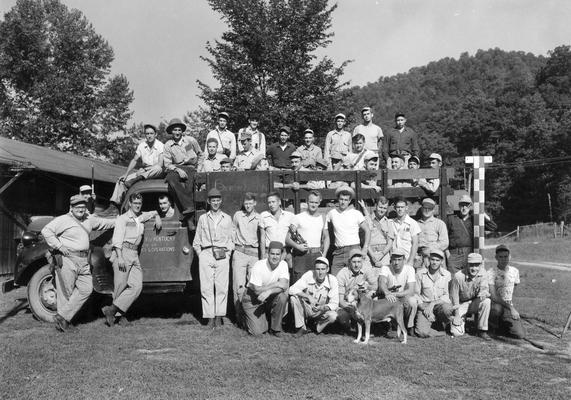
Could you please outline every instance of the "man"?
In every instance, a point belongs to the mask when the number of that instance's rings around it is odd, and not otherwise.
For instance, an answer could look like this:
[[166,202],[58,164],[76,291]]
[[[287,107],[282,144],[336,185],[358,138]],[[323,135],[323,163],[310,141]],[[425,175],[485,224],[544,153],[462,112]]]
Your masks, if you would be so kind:
[[161,220],[156,211],[142,212],[143,199],[140,193],[132,193],[129,198],[129,211],[117,217],[115,228],[112,239],[113,252],[110,260],[113,266],[114,282],[113,302],[111,306],[101,308],[106,320],[106,324],[110,327],[114,326],[116,314],[120,315],[119,321],[120,325],[127,324],[126,314],[129,308],[141,293],[143,280],[142,271],[138,255],[144,232],[144,223],[154,217],[156,230],[161,230]]
[[[404,156],[401,154],[391,156],[390,161],[390,169],[394,170],[398,170],[407,169],[404,160]],[[407,179],[389,179],[388,182],[389,187],[393,188],[400,187],[411,187],[412,185],[411,180]]]
[[452,336],[462,336],[465,331],[465,318],[469,315],[476,315],[477,319],[478,335],[486,341],[491,340],[488,334],[488,321],[490,313],[491,304],[487,273],[482,265],[483,259],[481,255],[477,253],[470,253],[467,258],[467,266],[463,271],[459,271],[454,274],[450,287],[450,295],[454,311],[451,332]]
[[450,274],[442,265],[444,258],[444,254],[441,250],[433,249],[430,252],[430,261],[429,268],[420,270],[417,274],[416,292],[418,299],[418,309],[416,317],[415,332],[418,337],[424,338],[440,336],[445,336],[445,332],[440,330],[433,329],[433,324],[440,325],[449,323],[453,312],[449,296],[449,285],[451,278]]
[[[338,201],[338,207],[331,210],[327,213],[323,236],[324,240],[323,250],[323,254],[328,254],[330,243],[329,228],[331,227],[335,240],[335,248],[333,252],[333,257],[331,271],[335,276],[349,261],[349,256],[353,250],[358,249],[362,254],[367,255],[370,239],[370,234],[369,227],[362,213],[353,208],[349,208],[351,202],[355,195],[354,190],[348,186],[343,186],[336,189],[335,193]],[[364,237],[363,246],[360,246],[360,232],[362,232]]]
[[324,226],[324,219],[322,215],[317,212],[322,199],[321,194],[316,191],[311,191],[308,196],[307,203],[307,210],[295,215],[286,237],[286,245],[292,248],[293,263],[292,278],[291,280],[293,284],[299,280],[302,275],[311,270],[317,258],[321,256],[321,245]]
[[218,115],[218,121],[217,125],[214,130],[210,131],[207,135],[206,140],[213,138],[217,139],[219,145],[218,146],[217,152],[224,155],[232,160],[236,158],[236,139],[234,134],[226,128],[230,117],[228,113],[224,112],[220,112]]
[[224,154],[218,153],[219,141],[215,138],[212,137],[207,139],[206,146],[207,154],[198,168],[198,172],[216,172],[220,171],[220,163],[222,159],[226,158]]
[[344,158],[343,163],[345,169],[352,170],[365,170],[365,159],[367,155],[372,155],[378,157],[377,153],[368,151],[365,147],[365,139],[364,135],[360,134],[355,134],[352,139],[353,147],[353,151]]
[[322,151],[319,147],[314,144],[314,132],[310,129],[306,129],[304,132],[304,144],[298,147],[297,150],[301,155],[301,166],[307,168],[311,169],[315,168],[316,160],[322,158]]
[[507,246],[503,245],[496,246],[495,256],[498,265],[488,271],[488,281],[492,304],[489,323],[497,333],[519,339],[525,338],[525,333],[519,313],[515,308],[513,304],[513,295],[515,287],[520,283],[519,273],[518,269],[509,265],[510,257],[510,251]]
[[416,132],[410,128],[406,126],[406,119],[404,113],[397,113],[395,116],[395,127],[390,130],[383,138],[383,159],[387,164],[387,168],[391,168],[389,161],[389,156],[396,154],[404,156],[406,165],[411,156],[420,157],[420,149],[418,141],[418,136]]
[[[325,189],[326,187],[326,183],[324,180],[318,181],[320,180],[315,180],[313,181],[308,181],[306,185],[305,185],[307,189]],[[323,158],[318,158],[316,161],[315,170],[318,171],[323,171],[327,170],[329,164],[328,161]]]
[[270,326],[269,333],[277,337],[281,336],[283,318],[287,310],[288,300],[289,276],[287,263],[281,260],[283,246],[282,242],[272,241],[268,247],[268,257],[255,263],[252,268],[246,292],[243,297],[242,306],[246,328],[251,335],[260,335],[268,332],[268,316],[270,319]]
[[390,261],[390,252],[392,248],[394,239],[394,233],[387,217],[389,202],[384,196],[380,196],[377,200],[375,209],[372,215],[368,215],[366,219],[370,232],[370,242],[368,250],[368,255],[376,277],[378,277],[382,267],[388,265]]
[[340,113],[335,116],[335,129],[329,132],[328,133],[325,140],[324,153],[324,159],[328,161],[331,165],[331,157],[334,152],[340,154],[340,159],[346,156],[350,153],[351,143],[351,135],[349,131],[344,130],[346,119],[345,114]]
[[235,245],[232,260],[232,276],[234,301],[237,320],[240,321],[241,315],[240,305],[247,286],[247,281],[254,264],[258,261],[259,251],[259,244],[258,231],[260,223],[260,216],[255,209],[256,205],[256,195],[247,191],[244,196],[243,205],[242,209],[236,212],[233,217],[233,241]]
[[[114,191],[110,199],[112,205],[115,209],[114,211],[118,212],[125,193],[133,184],[140,180],[146,179],[161,178],[163,175],[163,157],[164,147],[163,143],[156,139],[157,135],[157,130],[155,126],[151,124],[144,124],[145,140],[138,145],[134,156],[130,162],[125,173],[119,179],[115,186]],[[135,168],[140,161],[140,168],[131,174]]]
[[220,171],[218,172],[228,172],[232,171],[232,161],[230,158],[226,157],[224,157],[220,162]]
[[365,149],[366,149],[375,153],[380,157],[382,157],[382,153],[383,135],[382,129],[377,125],[372,122],[374,116],[371,107],[364,107],[361,111],[363,123],[355,127],[353,131],[353,136],[358,134],[362,134],[365,138]]
[[249,126],[245,128],[241,128],[238,132],[238,152],[244,152],[244,134],[249,134],[251,138],[251,150],[262,155],[266,156],[266,139],[264,134],[258,129],[259,123],[259,117],[255,114],[250,114],[248,118]]
[[81,185],[79,189],[79,194],[86,200],[87,214],[89,215],[94,213],[95,209],[95,201],[96,197],[91,186],[89,185]]
[[436,206],[436,202],[429,198],[422,199],[421,208],[421,218],[417,221],[421,230],[418,239],[418,245],[433,249],[438,249],[444,252],[448,247],[448,233],[445,222],[434,216],[434,210]]
[[243,132],[240,138],[241,148],[240,152],[237,156],[234,165],[235,169],[239,171],[250,170],[255,169],[255,165],[262,156],[262,153],[257,151],[252,148],[252,135],[248,132]]
[[276,192],[271,192],[266,197],[267,201],[268,211],[263,211],[260,216],[260,235],[261,241],[260,245],[261,251],[261,258],[265,258],[266,254],[266,249],[272,241],[275,241],[285,245],[286,238],[288,230],[294,219],[294,214],[288,211],[282,210],[281,203],[281,196]]
[[69,327],[72,319],[89,297],[93,289],[91,273],[87,258],[90,245],[89,235],[92,230],[101,230],[113,228],[115,224],[115,219],[102,219],[94,216],[86,217],[87,203],[84,197],[80,195],[75,195],[70,198],[70,213],[57,217],[44,226],[41,232],[53,255],[52,264],[55,268],[55,283],[57,298],[57,313],[54,319],[56,328],[64,333]]
[[[417,183],[419,187],[423,188],[429,195],[436,193],[439,187],[440,181],[438,178],[428,179],[420,178]],[[440,169],[442,165],[442,157],[436,153],[432,153],[429,157],[430,168],[436,169]]]
[[466,267],[468,254],[473,251],[473,241],[474,235],[473,222],[473,218],[471,214],[472,201],[469,195],[463,195],[459,201],[459,210],[453,214],[447,216],[446,224],[449,235],[449,247],[446,252],[447,258],[448,270],[452,273],[462,270]]
[[[298,182],[294,181],[294,176],[290,174],[288,175],[280,175],[281,182],[274,182],[274,188],[290,188],[294,190],[298,190],[301,188],[307,188],[307,182]],[[296,149],[290,156],[291,170],[295,172],[302,171],[309,171],[311,170],[302,166],[302,155]]]
[[291,169],[291,164],[290,157],[293,152],[296,151],[296,147],[288,141],[290,134],[290,127],[284,126],[280,128],[279,138],[279,142],[268,146],[266,154],[269,162],[272,167],[278,169]]
[[338,287],[337,279],[333,275],[328,274],[329,268],[329,261],[324,257],[317,257],[313,263],[314,269],[306,272],[289,288],[290,302],[293,313],[297,337],[301,336],[308,332],[306,324],[308,320],[316,322],[315,330],[318,334],[322,332],[325,327],[335,321],[337,317],[337,310],[339,302]]
[[378,286],[377,280],[370,268],[363,268],[363,261],[364,255],[360,249],[356,248],[350,251],[348,259],[348,264],[339,271],[336,276],[338,284],[339,302],[339,307],[337,311],[337,321],[347,330],[350,326],[353,304],[347,302],[346,296],[352,289],[357,288],[364,289],[367,296],[371,297],[376,293]]
[[169,198],[167,195],[161,195],[158,200],[159,209],[159,213],[158,213],[161,220],[169,220],[174,219],[175,215],[175,211]]
[[396,214],[395,218],[389,220],[389,225],[394,233],[395,239],[393,243],[393,250],[399,249],[404,252],[406,264],[413,265],[418,246],[418,236],[421,231],[417,222],[408,215],[408,203],[403,197],[397,197],[393,203]]
[[[373,153],[369,152],[364,158],[364,171],[378,172],[378,156]],[[373,189],[378,193],[382,193],[382,187],[378,185],[378,181],[375,177],[371,179],[363,179],[361,182],[361,187],[367,189]],[[351,187],[356,187],[354,182]]]
[[380,268],[380,272],[378,280],[378,293],[381,298],[385,298],[391,302],[401,301],[404,307],[404,317],[408,332],[411,336],[414,325],[414,321],[417,311],[418,301],[415,295],[416,286],[415,271],[413,267],[405,263],[405,255],[403,251],[397,249],[391,255],[389,265],[384,265]]
[[232,239],[233,226],[231,216],[221,211],[222,201],[222,194],[217,188],[211,188],[207,195],[207,200],[210,210],[199,218],[193,243],[194,250],[199,259],[199,273],[202,304],[202,313],[207,322],[208,328],[215,328],[222,325],[222,317],[226,316],[229,275],[229,258],[234,246]]
[[408,169],[419,169],[420,167],[420,161],[419,157],[412,155],[408,160]]

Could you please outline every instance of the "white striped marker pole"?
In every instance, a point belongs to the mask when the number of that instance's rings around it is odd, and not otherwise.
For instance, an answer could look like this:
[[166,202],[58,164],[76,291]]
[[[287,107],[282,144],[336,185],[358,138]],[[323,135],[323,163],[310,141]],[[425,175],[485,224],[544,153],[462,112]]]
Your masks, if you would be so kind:
[[473,222],[474,230],[474,252],[482,254],[484,248],[485,236],[485,183],[485,164],[492,162],[492,156],[467,156],[464,161],[468,164],[473,164],[474,168],[473,183],[473,200],[474,218]]

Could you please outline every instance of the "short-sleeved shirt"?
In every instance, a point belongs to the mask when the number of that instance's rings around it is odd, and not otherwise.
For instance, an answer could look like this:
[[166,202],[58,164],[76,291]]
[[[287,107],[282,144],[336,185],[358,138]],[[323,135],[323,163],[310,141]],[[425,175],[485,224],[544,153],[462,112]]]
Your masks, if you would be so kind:
[[267,258],[256,262],[253,266],[250,273],[249,283],[256,286],[265,286],[274,283],[278,282],[279,279],[286,279],[289,283],[289,277],[288,266],[285,261],[280,261],[277,267],[273,270],[269,267]]
[[512,303],[512,299],[515,286],[520,283],[519,269],[508,265],[505,270],[501,270],[495,266],[488,271],[488,279],[489,285],[494,285],[497,294],[502,300],[510,304]]
[[395,234],[395,239],[393,243],[393,250],[400,249],[405,253],[405,258],[408,259],[410,255],[412,248],[412,238],[420,233],[420,228],[417,222],[408,215],[407,214],[402,222],[395,218],[389,220],[389,224],[392,228]]
[[238,152],[242,152],[243,148],[241,139],[243,134],[247,132],[252,135],[251,142],[252,140],[252,149],[255,151],[260,153],[264,155],[266,154],[266,139],[264,134],[258,130],[254,131],[249,126],[245,128],[241,128],[238,132],[237,142]]
[[146,141],[141,142],[137,147],[135,154],[136,154],[136,157],[140,159],[144,167],[148,167],[160,164],[159,163],[159,158],[162,153],[163,155],[164,148],[164,144],[158,140],[155,140],[152,146],[149,146]]
[[400,273],[396,274],[394,272],[390,266],[382,266],[380,272],[380,276],[383,276],[387,278],[387,286],[389,289],[396,286],[401,286],[395,291],[399,292],[403,292],[407,283],[410,285],[414,284],[416,281],[415,275],[415,271],[413,267],[407,264],[406,263]]
[[141,242],[144,231],[144,223],[152,218],[156,214],[153,212],[144,212],[137,216],[130,209],[127,212],[117,217],[115,225],[115,229],[113,234],[112,241],[113,247],[121,249],[124,242],[137,246]]
[[260,224],[260,214],[254,211],[248,216],[244,210],[239,210],[234,215],[233,219],[234,233],[233,238],[235,245],[240,246],[258,247],[258,228]]
[[213,156],[215,157],[210,157],[210,155],[204,158],[201,165],[198,170],[198,172],[215,172],[220,171],[221,167],[220,166],[220,162],[225,158],[227,157],[222,154],[218,153],[217,153]]
[[389,225],[389,220],[385,215],[380,219],[376,217],[374,213],[366,218],[366,220],[370,230],[370,246],[374,246],[383,245],[387,244],[389,239],[394,240],[395,235],[390,224]]
[[196,167],[202,154],[202,152],[198,143],[192,136],[182,136],[179,142],[175,142],[174,140],[169,140],[165,143],[163,152],[165,168],[171,170],[178,166],[184,166],[186,165]]
[[293,222],[295,215],[290,212],[282,210],[278,221],[269,211],[263,211],[260,215],[260,226],[265,232],[265,243],[268,247],[271,241],[278,241],[285,245],[285,241],[289,227]]
[[359,231],[360,225],[365,219],[362,213],[355,209],[347,209],[341,213],[338,209],[333,209],[328,212],[326,219],[326,225],[332,222],[335,240],[335,246],[339,248],[340,247],[355,245],[359,245],[360,243]]
[[350,132],[344,130],[340,131],[334,130],[327,133],[324,149],[324,157],[329,160],[332,153],[339,153],[343,156],[349,155],[351,148],[351,136]]
[[[216,128],[207,134],[206,141],[211,138],[215,138],[218,142],[217,152],[224,155],[224,149],[230,150],[230,154],[228,157],[231,159],[235,159],[236,155],[236,139],[234,133],[226,129],[224,131],[220,131]],[[206,153],[207,149],[205,144],[204,152]]]
[[426,302],[441,301],[446,303],[450,303],[449,290],[449,284],[451,280],[451,274],[445,269],[441,267],[434,275],[431,275],[428,268],[422,268],[418,273],[416,279],[418,283],[417,286],[417,293],[419,296],[421,302]]
[[297,227],[297,231],[306,241],[309,248],[321,248],[321,240],[324,223],[324,217],[320,214],[316,214],[312,216],[306,211],[296,215],[291,223]]
[[334,312],[338,307],[339,300],[338,287],[338,283],[336,277],[330,274],[327,275],[324,281],[320,284],[317,283],[314,276],[314,271],[308,271],[303,274],[299,280],[290,287],[289,292],[290,295],[296,295],[302,292],[304,292],[316,300],[318,305],[327,305]]
[[253,162],[259,154],[256,150],[251,150],[247,152],[243,151],[238,154],[236,158],[234,163],[234,167],[238,170],[248,170],[252,169]]
[[377,280],[371,268],[363,268],[356,274],[348,267],[344,267],[337,273],[338,289],[339,295],[345,295],[348,291],[357,286],[365,287],[366,289],[376,291],[377,289]]
[[309,148],[304,145],[298,147],[297,150],[302,156],[302,160],[301,165],[304,167],[314,167],[316,163],[316,160],[322,158],[322,149],[315,145],[313,143]]
[[344,158],[343,163],[346,168],[354,170],[365,170],[365,157],[371,152],[365,148],[362,152],[358,153],[350,153]]
[[276,168],[287,169],[291,169],[291,163],[290,156],[295,150],[296,152],[296,147],[288,141],[283,149],[279,143],[275,143],[269,146],[268,147],[266,153],[268,159],[271,159],[271,165]]
[[368,150],[373,151],[378,153],[379,148],[378,141],[383,138],[383,133],[381,128],[377,125],[372,123],[365,125],[361,124],[355,127],[352,136],[354,136],[358,134],[362,134],[365,138],[365,148]]
[[464,302],[470,301],[478,297],[489,297],[488,275],[482,266],[474,278],[466,274],[462,271],[459,271],[454,274],[450,287],[450,296],[453,304],[455,305]]

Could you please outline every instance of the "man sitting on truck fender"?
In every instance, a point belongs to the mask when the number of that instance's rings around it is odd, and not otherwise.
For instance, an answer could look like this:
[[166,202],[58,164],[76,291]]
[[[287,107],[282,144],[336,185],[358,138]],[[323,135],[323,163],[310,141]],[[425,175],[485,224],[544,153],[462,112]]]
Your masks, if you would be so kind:
[[87,258],[90,245],[89,235],[92,230],[101,230],[113,228],[115,224],[115,219],[104,219],[93,216],[86,217],[87,205],[85,198],[81,195],[75,195],[70,198],[70,213],[57,217],[47,224],[41,231],[46,242],[53,251],[61,255],[62,263],[55,269],[57,297],[57,313],[54,319],[57,329],[63,332],[68,329],[71,320],[91,294],[93,287],[91,273]]

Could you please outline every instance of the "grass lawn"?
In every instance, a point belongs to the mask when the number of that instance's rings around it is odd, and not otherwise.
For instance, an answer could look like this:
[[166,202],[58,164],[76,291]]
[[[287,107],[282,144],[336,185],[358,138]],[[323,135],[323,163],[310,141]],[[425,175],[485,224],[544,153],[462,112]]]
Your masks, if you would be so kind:
[[[512,239],[500,241],[496,239],[486,240],[486,245],[493,245],[502,243],[507,245],[510,249],[512,254],[512,259],[523,261],[534,261],[571,264],[571,238],[562,239],[558,238],[541,241],[532,240],[528,241],[515,241]],[[485,253],[487,258],[493,259],[494,249],[487,249]]]
[[375,345],[354,345],[353,337],[336,334],[308,335],[298,339],[290,335],[280,338],[269,337],[253,338],[232,326],[225,326],[215,331],[206,330],[190,313],[179,317],[157,317],[153,312],[142,312],[130,327],[105,328],[102,318],[80,323],[78,333],[59,334],[52,326],[34,320],[25,308],[25,289],[0,296],[0,376],[2,399],[156,399],[366,399],[437,399],[571,399],[571,331],[562,341],[558,337],[571,307],[571,272],[520,267],[522,283],[516,290],[515,305],[525,317],[525,327],[531,340],[545,349],[541,350],[525,341],[494,340],[487,343],[476,337],[420,339],[410,337],[407,345],[403,345],[395,338],[374,337]]

